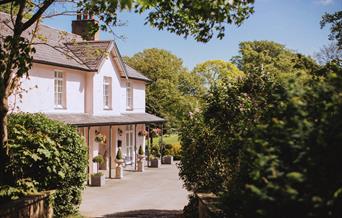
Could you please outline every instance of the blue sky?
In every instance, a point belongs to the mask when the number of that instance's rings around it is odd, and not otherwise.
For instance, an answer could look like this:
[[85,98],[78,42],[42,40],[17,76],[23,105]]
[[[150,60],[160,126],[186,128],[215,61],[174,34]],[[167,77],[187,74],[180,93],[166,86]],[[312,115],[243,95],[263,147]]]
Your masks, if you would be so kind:
[[[119,14],[119,18],[128,24],[126,26],[113,28],[117,35],[122,35],[126,38],[124,40],[116,38],[117,43],[122,55],[132,56],[134,54],[147,48],[160,48],[168,50],[184,60],[184,65],[191,70],[195,65],[204,61],[213,59],[228,60],[233,56],[238,54],[238,46],[241,41],[262,40],[272,40],[284,44],[291,49],[311,56],[315,52],[328,43],[329,28],[320,29],[319,23],[322,15],[326,12],[331,13],[342,9],[342,0],[256,0],[255,7],[255,12],[242,26],[238,27],[231,26],[227,31],[225,38],[221,40],[213,39],[208,43],[201,43],[197,42],[191,38],[186,39],[166,31],[160,31],[144,25],[144,17],[133,13],[123,13]],[[71,31],[71,21],[74,17],[67,17],[58,17],[43,21],[47,24],[56,28],[63,29],[67,31]],[[101,33],[101,39],[114,39],[113,35],[106,33]]]

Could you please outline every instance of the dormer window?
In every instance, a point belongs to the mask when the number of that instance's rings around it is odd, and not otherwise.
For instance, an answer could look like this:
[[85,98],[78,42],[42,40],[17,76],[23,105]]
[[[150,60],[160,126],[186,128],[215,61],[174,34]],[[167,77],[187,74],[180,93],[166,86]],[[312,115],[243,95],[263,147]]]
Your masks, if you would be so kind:
[[65,88],[64,73],[60,71],[55,71],[54,74],[54,98],[55,108],[60,108],[58,109],[65,108],[66,103],[65,98],[66,94],[65,92]]
[[111,100],[112,98],[112,78],[110,77],[104,77],[103,86],[103,95],[104,109],[106,109],[108,110],[112,108]]
[[133,108],[133,91],[132,87],[131,82],[127,82],[126,92],[127,100],[127,110],[132,110]]

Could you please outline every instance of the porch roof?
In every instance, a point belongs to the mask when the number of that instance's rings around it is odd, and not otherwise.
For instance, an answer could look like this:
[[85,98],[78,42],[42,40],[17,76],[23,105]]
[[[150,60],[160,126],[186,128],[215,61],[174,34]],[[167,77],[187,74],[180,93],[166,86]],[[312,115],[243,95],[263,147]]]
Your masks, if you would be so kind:
[[105,115],[92,115],[84,113],[74,114],[76,113],[48,113],[47,116],[51,119],[60,121],[79,127],[97,126],[116,125],[140,124],[157,123],[161,123],[165,122],[165,119],[159,117],[151,114],[145,113],[130,113],[113,116]]

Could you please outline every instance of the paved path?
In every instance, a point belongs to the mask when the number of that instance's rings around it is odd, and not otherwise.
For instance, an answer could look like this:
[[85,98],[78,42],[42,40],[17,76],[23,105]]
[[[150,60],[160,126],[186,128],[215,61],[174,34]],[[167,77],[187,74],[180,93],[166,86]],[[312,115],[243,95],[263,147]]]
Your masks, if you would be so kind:
[[125,175],[123,179],[107,179],[104,187],[87,187],[83,194],[83,200],[80,209],[81,215],[88,217],[161,217],[180,217],[181,211],[188,201],[187,192],[182,186],[182,182],[179,180],[177,167],[174,165],[162,165],[161,168],[145,168],[145,172],[142,173],[125,171]]

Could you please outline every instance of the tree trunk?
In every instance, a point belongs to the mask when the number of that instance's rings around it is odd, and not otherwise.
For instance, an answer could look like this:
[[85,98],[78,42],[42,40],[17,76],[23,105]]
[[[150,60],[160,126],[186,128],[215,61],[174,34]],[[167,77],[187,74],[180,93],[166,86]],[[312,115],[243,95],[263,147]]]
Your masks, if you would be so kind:
[[8,179],[5,175],[4,168],[5,170],[5,165],[8,161],[8,154],[7,139],[8,141],[7,134],[7,121],[8,105],[8,101],[7,97],[4,96],[0,102],[0,150],[0,185],[5,184],[7,184],[7,179]]

